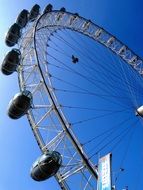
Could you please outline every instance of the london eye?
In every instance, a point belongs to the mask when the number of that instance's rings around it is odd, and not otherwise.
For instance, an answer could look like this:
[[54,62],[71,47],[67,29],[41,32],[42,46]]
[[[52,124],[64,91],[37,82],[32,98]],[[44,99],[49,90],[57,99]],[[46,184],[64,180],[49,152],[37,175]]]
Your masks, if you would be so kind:
[[[30,11],[24,9],[18,16],[16,22],[10,27],[5,40],[7,46],[14,47],[6,56],[2,64],[1,69],[5,75],[9,75],[16,71],[18,75],[18,79],[20,92],[13,97],[9,104],[8,115],[13,119],[17,119],[26,114],[34,136],[41,151],[41,155],[32,166],[31,171],[31,177],[37,181],[42,181],[54,176],[62,190],[93,190],[97,188],[98,174],[98,162],[99,158],[109,153],[112,153],[112,171],[113,169],[112,182],[114,186],[119,180],[125,182],[124,178],[133,179],[135,174],[140,171],[134,167],[134,173],[132,167],[135,162],[140,163],[142,158],[140,142],[142,141],[142,134],[143,100],[142,96],[143,80],[143,60],[133,51],[126,45],[104,29],[91,21],[81,16],[77,13],[70,13],[64,7],[59,10],[54,10],[51,4],[47,5],[43,12],[40,12],[40,6],[35,4]],[[126,181],[127,185],[131,183],[130,180]],[[132,152],[132,158],[130,152]]]

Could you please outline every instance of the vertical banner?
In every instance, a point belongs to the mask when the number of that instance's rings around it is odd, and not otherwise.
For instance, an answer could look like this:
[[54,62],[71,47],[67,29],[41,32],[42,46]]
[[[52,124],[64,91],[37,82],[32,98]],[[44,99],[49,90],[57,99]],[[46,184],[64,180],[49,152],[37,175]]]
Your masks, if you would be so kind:
[[97,190],[110,190],[112,189],[111,178],[111,153],[110,153],[105,156],[99,159],[98,168],[98,186]]

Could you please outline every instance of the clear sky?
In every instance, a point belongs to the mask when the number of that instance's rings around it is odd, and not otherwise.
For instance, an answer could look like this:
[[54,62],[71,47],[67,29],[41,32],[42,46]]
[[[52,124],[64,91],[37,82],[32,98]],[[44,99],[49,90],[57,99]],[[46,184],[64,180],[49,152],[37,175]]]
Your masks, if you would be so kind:
[[[91,20],[100,26],[104,28],[130,47],[134,51],[140,56],[143,57],[143,34],[143,29],[142,25],[143,21],[143,10],[142,12],[143,2],[140,0],[107,0],[89,0],[91,1],[83,0],[59,0],[61,1],[55,0],[48,1],[25,0],[24,1],[14,0],[10,1],[6,0],[0,0],[0,61],[2,62],[3,58],[5,54],[9,49],[4,43],[4,39],[5,33],[13,22],[14,22],[19,12],[24,8],[29,10],[36,2],[41,6],[42,10],[46,4],[51,3],[56,10],[64,6],[69,12],[78,12],[82,16]],[[60,189],[57,184],[53,178],[47,181],[41,182],[43,183],[38,183],[32,180],[29,175],[29,172],[31,165],[35,159],[39,156],[40,152],[30,128],[26,117],[21,118],[20,120],[14,121],[8,118],[6,111],[8,103],[11,98],[18,90],[17,74],[10,76],[5,76],[0,73],[0,95],[1,99],[0,110],[0,148],[1,152],[0,161],[0,190],[19,190],[17,189],[26,190],[37,190],[52,189],[56,190]],[[133,183],[133,187],[137,187],[138,179],[130,179],[134,181]],[[130,187],[131,190],[138,190],[138,189]],[[134,156],[133,151],[129,156]],[[134,163],[134,168],[136,167],[136,163]],[[140,185],[138,188],[142,188]]]

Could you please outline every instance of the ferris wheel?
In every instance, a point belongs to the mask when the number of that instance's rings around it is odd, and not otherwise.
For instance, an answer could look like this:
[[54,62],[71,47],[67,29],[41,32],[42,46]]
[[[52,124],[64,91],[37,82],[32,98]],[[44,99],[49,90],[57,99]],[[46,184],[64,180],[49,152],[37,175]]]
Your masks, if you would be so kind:
[[[32,178],[38,181],[44,180],[54,176],[59,184],[60,188],[64,190],[95,190],[97,186],[98,174],[98,158],[106,153],[113,152],[113,167],[122,171],[126,158],[131,156],[128,154],[135,130],[141,131],[141,118],[143,115],[143,99],[141,93],[143,86],[142,80],[143,70],[143,60],[114,36],[109,33],[99,26],[75,13],[67,12],[65,8],[58,10],[53,10],[50,3],[40,15],[40,7],[36,3],[29,13],[25,8],[19,15],[16,21],[10,28],[6,37],[6,44],[11,47],[17,44],[17,48],[13,49],[6,55],[1,68],[2,72],[7,75],[17,71],[20,90],[9,103],[8,115],[13,119],[17,119],[26,114],[35,138],[42,154],[33,165],[31,171]],[[119,174],[117,174],[112,181],[117,181]]]

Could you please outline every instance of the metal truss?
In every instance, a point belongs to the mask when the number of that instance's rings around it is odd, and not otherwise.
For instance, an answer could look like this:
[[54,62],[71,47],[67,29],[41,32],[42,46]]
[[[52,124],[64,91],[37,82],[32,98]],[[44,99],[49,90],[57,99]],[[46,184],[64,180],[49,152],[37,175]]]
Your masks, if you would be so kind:
[[33,104],[27,115],[33,133],[42,152],[49,150],[57,150],[62,155],[63,161],[62,166],[55,177],[60,185],[61,189],[68,190],[76,189],[77,190],[95,190],[97,184],[98,172],[95,164],[90,161],[78,139],[73,132],[71,124],[67,120],[56,97],[50,78],[47,61],[47,47],[48,41],[53,33],[60,29],[69,29],[83,34],[102,44],[120,57],[141,75],[143,74],[143,60],[133,52],[125,45],[103,29],[93,23],[92,22],[72,13],[56,11],[52,11],[52,12],[41,15],[34,23],[30,23],[25,30],[19,43],[19,47],[22,54],[22,60],[20,66],[18,67],[19,85],[21,90],[26,89],[32,92],[33,96]]

